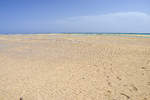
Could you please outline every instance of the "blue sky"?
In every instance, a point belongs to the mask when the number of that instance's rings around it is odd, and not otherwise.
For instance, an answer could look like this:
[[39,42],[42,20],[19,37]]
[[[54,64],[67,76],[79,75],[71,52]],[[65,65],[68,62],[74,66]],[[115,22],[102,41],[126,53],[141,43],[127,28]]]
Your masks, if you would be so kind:
[[150,32],[150,0],[0,0],[0,33],[39,33],[60,32]]

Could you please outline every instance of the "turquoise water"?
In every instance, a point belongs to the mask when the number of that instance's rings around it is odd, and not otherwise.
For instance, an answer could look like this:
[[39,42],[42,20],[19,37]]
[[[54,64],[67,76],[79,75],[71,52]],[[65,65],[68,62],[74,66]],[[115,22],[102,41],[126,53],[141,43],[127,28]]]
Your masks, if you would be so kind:
[[[64,34],[106,34],[109,35],[109,34],[114,34],[114,35],[116,34],[117,35],[118,34],[119,35],[119,34],[127,34],[127,35],[150,35],[150,33],[97,33],[97,32],[92,32],[90,33],[90,32],[83,33],[82,32],[80,33],[80,32],[79,33],[64,33]],[[63,32],[62,32],[63,33]]]
[[[139,35],[150,35],[150,33],[105,33],[101,32],[103,33],[95,32],[58,32],[58,33],[67,34],[126,34]],[[1,34],[21,34],[19,33],[0,33]],[[21,33],[24,34],[43,34],[41,33]],[[54,34],[56,32],[53,33],[42,33],[45,34]],[[56,34],[57,34],[57,33],[56,33]]]
[[[73,32],[75,33],[71,32],[66,33],[68,32],[59,32],[59,33],[54,33],[56,34],[60,34],[60,33],[63,34],[75,34],[88,35],[105,35],[110,36],[115,35],[123,37],[131,37],[142,38],[150,38],[150,37],[143,36],[146,35],[150,35],[150,33],[105,33],[91,32],[76,32],[78,33]],[[55,34],[53,33],[27,33],[28,34]],[[15,34],[13,33],[6,33],[2,35],[16,35],[16,32]],[[133,36],[135,35],[144,35],[142,36]],[[26,33],[22,33],[22,34],[26,34]],[[128,35],[129,36],[127,36],[127,35]]]
[[[150,33],[63,33],[63,34],[83,34],[83,35],[106,35],[106,36],[114,36],[115,35],[116,36],[116,35],[122,37],[150,38],[150,37],[146,37],[146,35],[150,35]],[[143,35],[143,36],[136,36],[136,35]],[[135,35],[135,36],[134,36]]]
[[[105,34],[117,34],[115,35],[119,34],[117,35],[122,34],[135,35],[150,35],[150,33],[109,33],[99,32],[101,33],[97,32],[57,32],[56,34],[62,33],[63,34],[100,34],[98,35]],[[1,34],[7,34],[5,35],[9,34],[7,35],[12,34],[54,34],[55,32],[51,33],[0,33]]]
[[[145,36],[148,35],[150,35],[150,33],[111,33],[107,34],[103,34],[105,35],[109,35],[107,36],[112,35],[116,35],[122,37],[127,37],[140,38],[150,38],[150,37]],[[143,35],[141,36],[135,36],[137,35]]]

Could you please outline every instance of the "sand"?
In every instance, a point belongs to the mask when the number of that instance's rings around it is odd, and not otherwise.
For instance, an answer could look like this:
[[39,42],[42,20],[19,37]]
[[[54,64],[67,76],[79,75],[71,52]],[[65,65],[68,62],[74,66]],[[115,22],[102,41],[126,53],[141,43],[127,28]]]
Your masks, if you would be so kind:
[[150,100],[150,38],[143,38],[129,37],[106,35],[81,35],[73,34],[75,35],[63,34],[41,34],[33,35],[0,35],[0,100],[54,100]]

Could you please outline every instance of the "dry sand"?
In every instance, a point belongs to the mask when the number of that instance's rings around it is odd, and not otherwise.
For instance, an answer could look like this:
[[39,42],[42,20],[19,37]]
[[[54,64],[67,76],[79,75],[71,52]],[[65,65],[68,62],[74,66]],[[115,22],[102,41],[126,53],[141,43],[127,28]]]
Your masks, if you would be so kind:
[[117,36],[101,35],[86,35],[50,34],[52,35],[44,34],[40,34],[38,35],[0,35],[0,100],[18,100],[22,97],[22,100],[150,100],[150,38],[121,37]]

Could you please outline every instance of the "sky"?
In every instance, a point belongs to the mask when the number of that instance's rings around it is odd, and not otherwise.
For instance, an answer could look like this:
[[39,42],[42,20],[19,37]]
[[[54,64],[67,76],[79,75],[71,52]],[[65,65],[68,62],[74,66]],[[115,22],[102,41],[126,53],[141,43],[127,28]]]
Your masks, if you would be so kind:
[[40,33],[63,32],[121,32],[123,33],[128,32],[137,33],[142,32],[146,33],[150,32],[150,0],[0,0],[0,33]]

